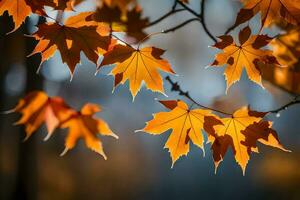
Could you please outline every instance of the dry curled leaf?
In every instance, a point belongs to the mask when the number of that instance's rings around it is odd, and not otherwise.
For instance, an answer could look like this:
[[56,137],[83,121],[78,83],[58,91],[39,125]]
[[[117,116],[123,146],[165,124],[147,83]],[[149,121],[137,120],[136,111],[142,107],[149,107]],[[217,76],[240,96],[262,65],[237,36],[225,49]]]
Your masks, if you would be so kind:
[[68,66],[72,75],[73,75],[76,66],[80,61],[80,52],[82,52],[86,55],[88,59],[97,65],[99,55],[105,52],[109,49],[111,42],[111,38],[108,36],[103,36],[103,31],[107,31],[107,27],[103,26],[103,27],[93,23],[89,24],[82,23],[82,19],[88,14],[84,13],[76,16],[71,17],[67,19],[64,25],[49,22],[38,26],[38,31],[33,35],[39,42],[32,53],[32,54],[41,53],[42,57],[41,64],[53,56],[57,49],[59,50],[63,63],[66,63]]
[[69,150],[75,147],[77,141],[81,138],[83,139],[87,147],[92,150],[101,155],[106,159],[107,159],[105,154],[103,150],[102,142],[98,139],[97,135],[99,134],[105,136],[111,136],[115,138],[119,137],[113,133],[106,122],[99,118],[94,117],[95,113],[102,111],[99,106],[94,104],[86,104],[81,110],[80,112],[76,112],[61,125],[62,128],[68,128],[68,134],[65,141],[65,149],[61,155],[63,155]]
[[210,127],[220,123],[217,116],[213,115],[210,110],[198,109],[190,109],[186,103],[182,101],[159,101],[171,111],[167,112],[162,112],[154,114],[153,119],[147,123],[144,129],[140,130],[150,134],[157,135],[164,133],[172,128],[172,131],[164,147],[169,150],[172,160],[172,165],[182,156],[188,154],[189,150],[189,143],[191,142],[204,151],[203,145],[204,143],[204,137],[202,131],[203,130],[212,134],[214,133],[209,132],[214,130]]
[[216,55],[214,62],[213,61],[212,66],[221,66],[225,65],[226,67],[224,74],[227,82],[227,90],[236,82],[241,78],[244,67],[250,80],[262,86],[261,79],[261,73],[259,67],[266,64],[275,65],[279,64],[276,59],[272,54],[271,50],[260,49],[265,46],[273,39],[265,35],[251,35],[251,30],[248,26],[240,31],[239,36],[239,43],[235,42],[232,36],[227,35],[219,37],[221,41],[216,43],[213,47],[220,49],[222,52]]
[[161,49],[153,47],[148,47],[140,49],[135,49],[131,47],[122,45],[116,45],[112,50],[105,53],[101,66],[116,64],[116,66],[112,69],[111,73],[115,78],[115,87],[121,83],[124,84],[129,79],[130,90],[133,97],[134,98],[140,90],[142,82],[144,81],[147,88],[151,90],[163,93],[164,92],[163,85],[163,81],[161,75],[159,74],[159,70],[169,73],[174,74],[174,72],[171,67],[168,61],[161,58],[161,57],[165,51]]
[[263,144],[278,148],[286,151],[279,142],[277,134],[271,127],[272,123],[268,121],[262,121],[262,119],[267,113],[251,111],[248,107],[243,107],[235,112],[232,117],[226,118],[221,119],[223,125],[218,125],[214,126],[216,137],[210,137],[210,142],[212,142],[212,146],[213,156],[215,164],[216,170],[229,148],[232,148],[233,153],[236,161],[241,167],[244,175],[248,161],[249,161],[251,152],[258,152],[257,142],[263,143]]

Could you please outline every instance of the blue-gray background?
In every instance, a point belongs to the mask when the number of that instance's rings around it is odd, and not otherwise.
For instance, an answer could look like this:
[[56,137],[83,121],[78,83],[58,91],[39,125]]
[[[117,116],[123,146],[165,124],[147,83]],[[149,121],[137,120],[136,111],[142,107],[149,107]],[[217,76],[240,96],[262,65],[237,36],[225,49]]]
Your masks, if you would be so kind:
[[[172,170],[169,154],[163,147],[170,132],[157,136],[153,136],[143,133],[134,133],[134,130],[142,128],[152,117],[152,113],[165,110],[154,98],[166,99],[163,95],[151,92],[143,88],[133,103],[127,85],[118,87],[112,95],[113,78],[105,75],[109,72],[109,67],[94,77],[95,67],[82,56],[82,65],[77,67],[74,77],[71,83],[67,66],[61,63],[59,53],[44,65],[39,76],[44,76],[44,90],[50,94],[64,97],[69,104],[79,109],[86,102],[99,103],[104,109],[98,116],[106,120],[121,139],[102,138],[108,161],[87,149],[81,141],[77,147],[62,158],[58,156],[63,150],[65,131],[55,135],[47,142],[43,142],[46,132],[44,127],[25,143],[21,143],[20,132],[24,128],[11,125],[17,119],[17,115],[1,115],[0,156],[1,190],[0,199],[10,199],[14,197],[17,177],[18,153],[20,146],[35,146],[34,168],[26,173],[37,183],[30,190],[38,200],[62,199],[210,199],[300,199],[300,136],[299,132],[300,106],[294,106],[281,113],[280,117],[270,116],[283,144],[294,152],[288,153],[262,146],[259,154],[253,154],[247,168],[246,175],[243,177],[241,170],[234,160],[231,151],[226,157],[215,174],[209,145],[206,146],[206,156],[193,145],[187,157],[180,158]],[[216,50],[209,48],[214,42],[207,36],[198,22],[194,22],[181,29],[167,35],[156,36],[145,43],[168,50],[165,56],[172,64],[178,76],[171,77],[180,83],[184,89],[189,90],[191,95],[201,103],[229,111],[233,111],[241,106],[249,104],[254,108],[262,111],[277,107],[292,100],[288,94],[266,82],[264,89],[250,82],[244,74],[242,79],[225,94],[225,82],[222,68],[204,68],[212,62]],[[208,0],[206,10],[206,15],[208,27],[214,35],[221,35],[234,21],[237,12],[241,5],[238,1],[224,0]],[[26,80],[26,71],[24,61],[11,59],[9,69],[2,81],[6,96],[1,104],[1,110],[8,110],[14,106],[23,91]],[[170,0],[141,0],[140,3],[145,15],[152,21],[169,11],[174,1]],[[156,32],[176,25],[194,16],[186,12],[181,12],[148,29],[148,33]],[[165,90],[170,99],[179,97],[170,91],[170,86],[165,82]],[[200,4],[199,0],[195,0],[190,3],[191,8],[198,12]],[[89,2],[82,4],[80,11],[92,9]],[[255,29],[258,25],[259,19],[253,19],[250,24]],[[14,38],[14,33],[7,36],[2,34],[1,38],[6,40]],[[36,19],[32,17],[30,22],[34,23]]]

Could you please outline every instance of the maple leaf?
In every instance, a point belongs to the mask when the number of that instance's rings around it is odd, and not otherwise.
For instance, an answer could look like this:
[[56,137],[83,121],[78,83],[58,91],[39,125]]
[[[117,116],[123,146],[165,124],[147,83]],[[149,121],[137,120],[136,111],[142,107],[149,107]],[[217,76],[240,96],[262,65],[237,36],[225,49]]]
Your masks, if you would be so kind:
[[46,15],[46,14],[44,10],[44,6],[49,6],[57,10],[63,10],[67,9],[70,10],[72,9],[70,0],[18,0],[1,0],[0,5],[0,15],[3,15],[4,12],[7,11],[9,15],[13,17],[13,19],[15,26],[13,31],[17,30],[31,13],[35,13],[41,15]]
[[31,10],[30,6],[28,6],[25,0],[1,0],[0,5],[0,15],[3,15],[4,12],[7,11],[9,15],[13,17],[13,21],[15,26],[13,31],[12,32],[18,29],[29,15],[31,14]]
[[165,51],[161,49],[153,47],[148,47],[141,49],[135,49],[131,47],[122,45],[117,45],[111,50],[104,54],[104,58],[100,66],[115,64],[117,65],[112,69],[111,74],[115,77],[115,81],[114,88],[121,83],[124,84],[128,79],[129,81],[131,93],[134,99],[141,87],[142,82],[144,81],[147,88],[151,90],[163,93],[164,92],[163,85],[163,81],[161,76],[159,73],[159,69],[165,72],[174,74],[175,73],[172,69],[168,61],[161,58],[161,56]]
[[146,37],[147,35],[144,31],[144,29],[148,26],[149,22],[149,18],[143,18],[142,15],[142,9],[138,6],[135,7],[129,11],[126,12],[126,14],[123,14],[120,8],[116,6],[108,6],[105,2],[100,8],[96,8],[98,9],[92,14],[86,18],[87,21],[91,21],[107,23],[111,28],[113,32],[125,32],[129,37],[134,39],[133,43],[134,42],[136,42],[140,41]]
[[149,23],[149,19],[147,18],[143,18],[142,15],[142,9],[138,6],[131,10],[132,11],[127,12],[125,25],[126,27],[126,33],[127,35],[136,39],[136,42],[138,42],[146,38],[147,35],[143,30],[147,27]]
[[291,27],[286,30],[286,33],[277,37],[270,43],[273,49],[273,54],[277,59],[281,66],[275,67],[268,67],[262,68],[263,79],[266,80],[276,86],[293,93],[299,93],[300,85],[300,59],[299,61],[300,55],[300,29],[297,27]]
[[[99,29],[98,25],[94,24],[89,24],[85,25],[81,20],[88,14],[86,13],[71,17],[67,19],[64,25],[61,25],[57,23],[48,23],[42,24],[38,26],[38,31],[33,35],[39,42],[33,51],[31,55],[38,53],[42,54],[41,64],[53,56],[57,49],[59,50],[63,63],[66,63],[70,70],[72,76],[76,66],[80,61],[80,51],[84,52],[88,59],[97,65],[99,54],[103,53],[110,48],[111,40],[109,36],[101,36],[102,33]],[[108,30],[104,26],[103,31]]]
[[216,55],[215,59],[211,66],[218,66],[227,65],[224,73],[227,83],[227,91],[230,87],[230,86],[239,80],[242,74],[243,69],[245,69],[250,80],[262,86],[261,79],[261,75],[259,67],[259,64],[264,64],[279,65],[276,59],[272,54],[271,50],[260,49],[265,46],[273,39],[265,35],[251,35],[251,30],[248,26],[240,31],[239,36],[239,44],[235,43],[232,36],[226,35],[219,37],[221,41],[216,43],[213,47],[217,48],[224,51]]
[[216,137],[210,137],[210,142],[212,142],[212,146],[213,156],[215,163],[216,170],[223,159],[225,155],[229,148],[232,148],[233,153],[236,161],[241,167],[244,174],[248,162],[250,158],[250,152],[259,152],[256,144],[257,141],[267,145],[281,149],[286,151],[279,142],[277,134],[272,128],[271,130],[272,123],[268,121],[262,121],[262,119],[267,113],[251,111],[248,107],[243,107],[238,110],[229,118],[225,118],[221,119],[223,125],[218,125],[214,126]]
[[98,153],[104,157],[104,159],[107,159],[105,154],[103,150],[102,142],[98,139],[97,134],[100,134],[106,136],[111,136],[117,139],[119,137],[113,133],[106,122],[99,118],[93,117],[94,114],[101,111],[100,107],[95,104],[87,104],[83,106],[80,112],[75,113],[67,120],[61,124],[61,128],[69,128],[68,134],[66,138],[65,145],[65,149],[61,155],[64,155],[68,150],[73,149],[79,139],[83,138],[87,147],[92,150]]
[[45,139],[46,140],[51,136],[54,130],[58,127],[61,122],[71,116],[74,111],[65,104],[64,100],[59,97],[48,97],[46,93],[39,91],[35,91],[37,92],[32,92],[28,94],[25,98],[20,100],[18,104],[11,112],[17,112],[22,114],[21,119],[14,124],[18,124],[16,125],[24,124],[26,128],[26,136],[25,140],[27,140],[32,134],[35,131],[45,122],[47,128],[48,134]]
[[181,101],[159,101],[167,108],[171,110],[168,112],[162,112],[154,114],[153,119],[146,124],[145,128],[141,130],[150,134],[157,135],[162,134],[172,128],[172,131],[164,147],[168,149],[171,155],[172,161],[172,167],[179,157],[183,156],[188,154],[189,150],[189,145],[190,141],[204,151],[203,147],[204,139],[203,135],[202,130],[209,132],[212,130],[211,125],[219,124],[220,123],[217,116],[213,115],[210,110],[196,109],[191,110],[185,102]]
[[98,7],[96,11],[91,13],[91,15],[86,18],[86,21],[93,21],[98,22],[107,23],[112,30],[110,30],[116,32],[119,31],[126,31],[126,28],[124,24],[124,20],[122,18],[122,12],[120,8],[118,7],[113,7],[109,6],[105,3],[100,7]]
[[91,17],[94,21],[103,22],[105,22],[111,24],[114,22],[118,22],[120,23],[122,22],[121,18],[122,14],[120,9],[118,8],[120,7],[110,7],[106,4],[104,3],[101,7],[96,10]]
[[[300,23],[300,8],[297,4],[295,1],[289,0],[244,0],[244,8],[239,11],[237,18],[234,27],[235,27],[249,20],[258,13],[262,14],[261,15],[262,27],[266,27],[268,26],[279,19],[283,19],[288,22],[297,25]],[[298,5],[299,5],[300,2],[298,2]]]
[[119,10],[120,8],[123,14],[127,12],[129,6],[132,5],[136,5],[136,0],[103,0],[103,2],[107,5],[111,7],[119,7]]
[[291,68],[296,69],[296,71],[300,71],[300,60],[299,62],[300,54],[300,29],[298,28],[293,28],[289,30],[288,31],[288,32],[284,34],[279,36],[270,43],[273,48],[274,55],[282,66],[290,67]]

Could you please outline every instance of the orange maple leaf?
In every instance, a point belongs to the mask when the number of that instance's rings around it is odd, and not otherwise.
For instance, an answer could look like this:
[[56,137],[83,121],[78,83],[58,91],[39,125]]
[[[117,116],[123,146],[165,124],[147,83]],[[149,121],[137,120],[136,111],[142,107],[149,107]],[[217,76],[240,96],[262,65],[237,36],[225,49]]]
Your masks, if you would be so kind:
[[31,13],[31,9],[30,6],[28,6],[25,0],[13,0],[15,1],[9,0],[2,0],[0,3],[0,15],[4,15],[3,14],[6,10],[10,16],[11,15],[13,18],[13,19],[15,26],[13,31],[17,30],[22,24],[25,20]]
[[273,39],[265,35],[251,35],[251,30],[248,26],[240,31],[239,36],[239,44],[235,43],[232,36],[227,35],[219,37],[221,41],[216,43],[213,47],[217,48],[224,51],[216,55],[215,59],[211,66],[218,66],[227,65],[224,73],[227,83],[227,91],[230,87],[230,86],[239,80],[242,74],[244,67],[250,80],[262,86],[261,79],[261,75],[259,67],[259,64],[268,64],[279,65],[276,59],[272,54],[271,50],[260,49],[265,46]]
[[296,71],[299,71],[300,67],[300,62],[299,57],[300,59],[300,28],[296,27],[289,30],[284,34],[279,36],[270,43],[273,48],[274,54],[278,61],[282,66],[290,67],[291,68],[296,69]]
[[167,112],[162,112],[154,114],[153,119],[147,123],[144,129],[140,130],[154,135],[162,134],[172,128],[172,131],[165,145],[165,148],[168,148],[171,155],[172,161],[172,167],[179,157],[183,156],[188,154],[189,150],[189,145],[190,141],[205,152],[203,147],[204,141],[204,137],[202,131],[203,129],[207,132],[213,131],[212,126],[220,123],[217,116],[213,115],[210,110],[199,109],[195,109],[191,110],[185,102],[181,101],[159,101],[171,111]]
[[88,59],[97,65],[99,55],[105,52],[109,49],[111,42],[111,38],[108,36],[103,36],[103,30],[106,31],[107,27],[98,25],[94,23],[90,24],[86,24],[81,20],[90,13],[85,13],[75,16],[71,17],[67,19],[64,25],[61,25],[57,23],[49,23],[42,24],[38,26],[39,30],[33,35],[39,42],[33,51],[31,55],[38,53],[42,54],[41,64],[45,61],[52,57],[57,49],[60,52],[63,63],[66,63],[70,70],[72,76],[76,66],[80,61],[80,51],[84,52]]
[[69,130],[65,143],[65,149],[61,155],[64,155],[67,151],[71,149],[75,146],[78,139],[83,138],[87,147],[92,150],[98,153],[104,157],[104,159],[107,159],[105,154],[103,150],[102,142],[98,139],[97,134],[100,134],[106,136],[111,136],[115,138],[119,137],[113,133],[105,121],[99,118],[93,117],[94,114],[101,111],[100,107],[95,104],[87,104],[83,106],[80,112],[76,112],[69,118],[64,122],[61,125],[62,128],[68,128]]
[[26,128],[26,136],[25,140],[27,140],[32,134],[35,131],[45,122],[47,128],[48,134],[45,139],[46,140],[51,136],[53,132],[59,125],[63,121],[70,117],[74,111],[66,105],[63,99],[59,97],[48,97],[46,93],[39,91],[35,91],[37,92],[32,92],[25,97],[25,98],[20,100],[17,106],[11,111],[21,113],[22,115],[21,119],[14,124],[18,124],[16,125],[24,124]]
[[258,13],[262,14],[261,15],[262,27],[264,27],[268,26],[279,19],[283,19],[288,22],[296,25],[300,23],[300,7],[299,5],[300,1],[298,0],[244,0],[244,8],[239,11],[237,18],[234,27],[235,27],[249,20]]
[[6,10],[13,18],[13,19],[15,26],[13,31],[17,30],[31,13],[35,13],[41,15],[46,15],[45,11],[44,10],[44,6],[49,6],[57,10],[64,10],[66,9],[71,10],[72,8],[72,0],[20,0],[1,0],[0,5],[0,15],[4,15],[3,14]]
[[104,54],[104,58],[100,66],[116,64],[111,73],[115,78],[114,88],[121,83],[124,84],[128,79],[129,81],[131,93],[134,99],[141,87],[142,82],[144,81],[147,88],[151,90],[163,93],[164,92],[163,85],[163,81],[161,75],[159,74],[159,70],[174,74],[175,73],[172,69],[168,61],[161,58],[161,56],[165,51],[161,49],[153,47],[148,47],[141,49],[135,49],[131,47],[122,45],[117,45],[111,50]]
[[248,107],[243,107],[238,110],[229,118],[225,118],[221,119],[223,125],[218,125],[214,126],[216,137],[209,137],[210,142],[212,142],[212,146],[213,156],[215,163],[216,170],[220,163],[223,159],[230,146],[233,151],[236,162],[241,166],[244,175],[248,161],[249,161],[251,152],[258,152],[257,144],[256,143],[257,141],[261,143],[287,151],[280,143],[278,139],[277,133],[271,128],[272,123],[268,121],[262,121],[262,119],[267,113],[251,111]]

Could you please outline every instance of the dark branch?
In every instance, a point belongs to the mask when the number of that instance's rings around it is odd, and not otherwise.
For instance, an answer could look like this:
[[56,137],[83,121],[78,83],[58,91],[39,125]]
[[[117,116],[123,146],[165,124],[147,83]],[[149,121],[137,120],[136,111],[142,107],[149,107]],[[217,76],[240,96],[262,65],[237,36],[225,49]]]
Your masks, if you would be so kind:
[[236,28],[236,26],[234,25],[230,27],[229,27],[224,34],[226,35],[230,32]]
[[162,33],[166,34],[167,33],[176,31],[176,30],[181,28],[190,23],[194,21],[198,21],[200,22],[202,21],[198,19],[200,18],[194,18],[190,19],[172,28],[167,29],[162,31]]
[[176,92],[178,92],[179,95],[182,96],[186,97],[188,99],[193,103],[200,107],[213,111],[226,115],[231,115],[233,114],[229,113],[215,109],[202,105],[195,100],[190,96],[188,91],[183,91],[178,83],[173,81],[172,80],[168,75],[165,79],[171,84],[171,91]]
[[199,14],[190,8],[184,3],[178,0],[177,1],[177,3],[182,6],[182,7],[193,15],[198,18],[201,18],[201,14]]
[[[219,113],[226,115],[232,115],[232,113],[230,113],[219,110],[205,106],[199,103],[190,96],[188,91],[183,91],[178,83],[173,81],[168,75],[165,79],[170,83],[172,92],[178,92],[179,95],[184,97],[191,101],[193,103],[200,107],[213,111]],[[282,111],[287,109],[291,106],[298,104],[300,104],[300,100],[298,100],[298,97],[300,96],[295,96],[295,98],[290,102],[276,109],[268,111],[265,112],[267,113],[271,113],[276,114]]]
[[181,9],[173,10],[172,8],[172,10],[165,14],[159,18],[153,21],[146,26],[149,27],[155,25],[159,23],[170,16],[179,12],[184,11],[185,11],[185,9]]
[[214,37],[208,29],[205,21],[205,6],[206,0],[202,0],[201,5],[201,12],[200,16],[202,20],[201,22],[204,30],[209,37],[215,42],[217,42],[216,38]]
[[[199,15],[197,12],[190,8],[184,3],[178,0],[175,0],[171,10],[167,13],[160,17],[154,21],[148,24],[147,28],[148,27],[155,25],[159,23],[165,19],[179,12],[183,11],[187,11],[196,17],[197,18],[190,19],[172,28],[162,31],[162,33],[165,33],[172,32],[183,27],[193,21],[199,21],[201,24],[206,34],[215,42],[217,42],[217,40],[209,30],[206,24],[205,19],[205,2],[207,1],[203,0],[201,2],[201,11]],[[182,8],[183,6],[183,9],[176,9],[176,6],[179,4]]]
[[282,106],[277,109],[271,110],[267,112],[277,114],[280,112],[287,109],[291,106],[298,104],[300,104],[300,100],[298,100],[298,96],[294,96],[296,97],[293,99],[294,100]]
[[207,1],[203,0],[202,0],[201,5],[201,13],[199,14],[195,12],[195,11],[191,9],[186,5],[182,2],[178,0],[177,0],[178,4],[179,4],[185,9],[193,15],[199,19],[206,34],[215,42],[217,42],[216,38],[213,35],[209,30],[207,27],[205,20],[205,2]]

